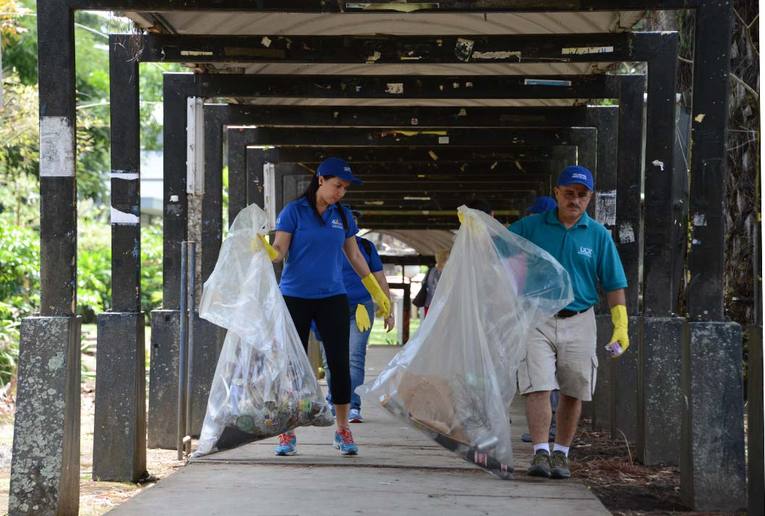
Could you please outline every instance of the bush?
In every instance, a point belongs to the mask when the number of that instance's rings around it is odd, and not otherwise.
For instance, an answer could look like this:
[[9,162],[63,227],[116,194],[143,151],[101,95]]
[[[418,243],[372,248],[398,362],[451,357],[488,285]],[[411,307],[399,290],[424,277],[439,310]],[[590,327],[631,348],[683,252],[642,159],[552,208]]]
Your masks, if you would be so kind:
[[15,372],[18,353],[19,325],[22,318],[33,313],[39,302],[40,283],[39,276],[39,234],[32,229],[19,227],[9,224],[0,224],[0,383],[6,384]]
[[141,277],[141,302],[142,310],[146,313],[161,307],[163,296],[163,234],[161,225],[148,225],[142,227],[141,236],[141,258],[142,262]]
[[77,304],[77,313],[83,317],[82,323],[95,323],[96,315],[111,308],[111,249],[110,224],[95,220],[90,220],[78,223]]

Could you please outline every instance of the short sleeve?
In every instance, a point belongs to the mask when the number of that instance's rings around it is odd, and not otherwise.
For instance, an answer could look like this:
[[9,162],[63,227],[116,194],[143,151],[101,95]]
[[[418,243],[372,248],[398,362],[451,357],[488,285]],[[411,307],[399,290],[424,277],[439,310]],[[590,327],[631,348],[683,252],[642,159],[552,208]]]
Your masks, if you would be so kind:
[[524,230],[524,219],[522,218],[513,223],[507,227],[508,230],[522,237],[526,238]]
[[345,236],[346,238],[350,238],[356,235],[359,230],[357,225],[352,214],[351,210],[345,206],[341,205],[341,209],[343,209],[345,214],[345,218],[347,222],[347,228]]
[[612,237],[608,231],[604,231],[602,239],[602,251],[598,267],[598,272],[599,280],[603,289],[607,292],[625,288],[627,287],[627,282],[623,267],[615,244]]
[[380,257],[376,249],[375,245],[368,241],[370,245],[369,244],[370,253],[368,261],[370,272],[379,272],[383,270],[383,265]]
[[278,216],[276,222],[276,231],[281,231],[293,234],[297,227],[298,220],[296,203],[290,201],[282,210]]

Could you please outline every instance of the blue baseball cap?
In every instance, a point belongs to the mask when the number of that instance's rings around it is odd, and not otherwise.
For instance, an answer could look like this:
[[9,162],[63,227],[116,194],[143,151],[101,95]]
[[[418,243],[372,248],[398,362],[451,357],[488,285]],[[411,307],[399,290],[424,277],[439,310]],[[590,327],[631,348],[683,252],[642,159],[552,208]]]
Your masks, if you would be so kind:
[[574,184],[580,184],[584,186],[590,191],[594,191],[594,181],[591,171],[585,167],[577,165],[569,165],[561,173],[558,179],[557,186],[566,186]]
[[357,185],[363,184],[363,181],[353,175],[349,164],[345,160],[334,157],[330,157],[323,160],[319,165],[317,169],[317,176],[334,176]]
[[543,213],[557,207],[557,203],[552,197],[548,196],[538,196],[534,201],[532,205],[527,208],[527,212],[534,214]]

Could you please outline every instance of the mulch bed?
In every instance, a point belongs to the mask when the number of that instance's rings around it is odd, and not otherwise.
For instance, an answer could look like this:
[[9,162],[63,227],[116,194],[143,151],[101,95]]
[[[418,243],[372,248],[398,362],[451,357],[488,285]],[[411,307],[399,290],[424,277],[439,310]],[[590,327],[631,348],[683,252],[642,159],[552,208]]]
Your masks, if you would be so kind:
[[688,515],[695,514],[722,514],[692,512],[682,504],[680,497],[680,473],[678,467],[644,466],[635,461],[636,446],[624,440],[611,439],[608,433],[580,430],[573,444],[571,468],[573,477],[587,485],[598,497],[608,510],[617,515],[670,514],[681,512]]

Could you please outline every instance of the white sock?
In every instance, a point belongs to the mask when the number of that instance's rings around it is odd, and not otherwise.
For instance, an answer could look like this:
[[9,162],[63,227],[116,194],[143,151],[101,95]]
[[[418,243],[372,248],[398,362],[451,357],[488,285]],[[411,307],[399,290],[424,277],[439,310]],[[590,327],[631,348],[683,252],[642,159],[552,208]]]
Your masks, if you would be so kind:
[[566,457],[568,456],[570,447],[561,445],[562,444],[555,443],[554,446],[554,451],[559,451],[563,452]]
[[550,453],[549,444],[548,442],[544,442],[546,443],[534,444],[533,447],[534,454],[536,454],[538,450],[545,450],[548,454]]

